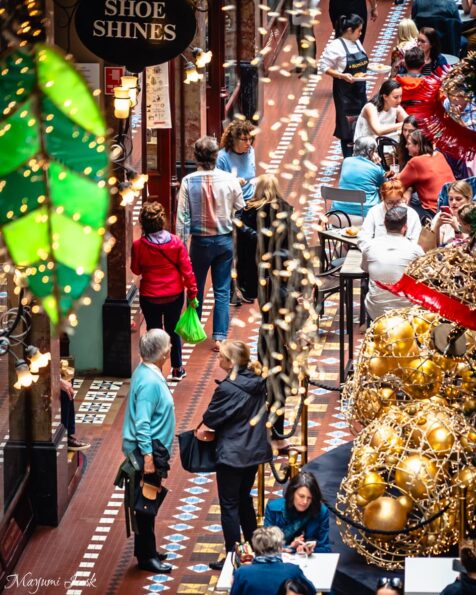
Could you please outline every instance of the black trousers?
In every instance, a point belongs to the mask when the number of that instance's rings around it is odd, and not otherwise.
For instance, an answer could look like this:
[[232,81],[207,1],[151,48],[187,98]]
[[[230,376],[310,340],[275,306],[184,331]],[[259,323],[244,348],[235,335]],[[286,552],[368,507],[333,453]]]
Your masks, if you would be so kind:
[[[309,58],[312,60],[316,60],[316,44],[315,35],[313,27],[304,27],[300,25],[296,25],[296,39],[298,48],[298,52],[299,56],[305,59]],[[317,68],[316,66],[312,66],[308,62],[305,66],[309,69],[316,70]],[[302,42],[310,45],[307,48],[302,46]],[[310,41],[309,37],[313,37],[315,41]]]
[[138,531],[138,534],[134,534],[134,555],[139,562],[148,560],[156,557],[156,543],[154,527],[155,523],[155,516],[135,512]]
[[61,415],[61,421],[66,429],[68,437],[75,434],[75,418],[74,399],[70,399],[66,391],[61,390],[60,393]]
[[176,325],[181,315],[184,299],[184,295],[182,292],[174,301],[162,304],[157,304],[150,301],[146,297],[140,296],[140,306],[146,321],[147,330],[155,328],[164,329],[169,335],[171,339],[171,363],[173,368],[180,368],[182,364],[182,349],[181,338],[174,331]]
[[235,543],[241,541],[240,526],[245,540],[250,542],[253,532],[257,527],[256,515],[250,493],[254,483],[258,467],[257,465],[245,468],[237,468],[226,465],[217,465],[216,475],[221,514],[221,522],[224,536],[226,552],[232,551]]

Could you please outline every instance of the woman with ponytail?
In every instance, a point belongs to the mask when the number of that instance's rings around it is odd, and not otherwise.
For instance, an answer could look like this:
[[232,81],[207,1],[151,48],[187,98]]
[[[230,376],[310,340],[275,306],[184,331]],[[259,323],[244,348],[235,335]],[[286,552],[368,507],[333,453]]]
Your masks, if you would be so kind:
[[[224,536],[226,553],[232,551],[236,542],[241,542],[240,527],[246,541],[251,540],[253,532],[257,527],[256,515],[250,493],[254,483],[259,464],[270,461],[272,457],[271,445],[268,440],[266,424],[267,419],[266,406],[266,380],[259,375],[259,363],[251,364],[249,347],[243,342],[235,340],[225,340],[220,344],[219,365],[227,374],[224,380],[219,383],[203,416],[203,422],[208,428],[215,430],[217,461],[216,477],[221,514],[221,523]],[[222,570],[224,559],[209,564],[211,569]]]
[[355,14],[340,16],[337,22],[336,38],[326,48],[321,59],[320,66],[322,71],[333,78],[333,95],[336,112],[336,124],[334,135],[341,140],[342,153],[344,157],[352,156],[352,147],[354,135],[355,122],[363,107],[367,101],[365,75],[369,61],[362,44],[359,40],[363,27],[363,19]]

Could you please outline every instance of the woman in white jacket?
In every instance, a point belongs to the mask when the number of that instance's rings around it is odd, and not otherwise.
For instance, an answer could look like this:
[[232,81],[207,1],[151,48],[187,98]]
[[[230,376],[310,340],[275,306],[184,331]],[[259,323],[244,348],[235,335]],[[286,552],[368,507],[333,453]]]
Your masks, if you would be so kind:
[[304,75],[317,74],[316,53],[316,40],[314,30],[314,23],[316,15],[320,14],[317,8],[320,0],[293,0],[292,7],[292,23],[296,29],[296,36],[299,58],[296,66],[293,72],[297,72]]

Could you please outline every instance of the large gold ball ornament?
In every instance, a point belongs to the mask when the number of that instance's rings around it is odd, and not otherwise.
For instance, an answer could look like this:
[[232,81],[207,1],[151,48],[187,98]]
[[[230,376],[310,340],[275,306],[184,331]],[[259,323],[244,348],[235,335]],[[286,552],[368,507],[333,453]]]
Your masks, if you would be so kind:
[[462,469],[456,474],[452,480],[453,485],[460,486],[466,488],[470,491],[476,491],[476,467],[470,465]]
[[413,359],[409,362],[408,367],[403,370],[401,376],[404,383],[404,391],[416,399],[425,399],[437,394],[441,387],[442,375],[441,369],[430,359],[425,357],[421,357]]
[[426,435],[428,443],[434,452],[439,453],[446,453],[450,451],[455,441],[455,437],[450,430],[443,426],[440,426],[433,429]]
[[381,317],[375,321],[373,328],[374,340],[378,348],[384,353],[388,355],[401,356],[407,355],[414,347],[415,332],[411,324],[401,316],[390,316],[386,317]]
[[[364,525],[368,528],[373,530],[394,531],[398,531],[404,529],[407,519],[407,512],[400,502],[394,498],[385,496],[381,496],[365,506],[363,517]],[[391,541],[395,537],[392,535],[377,534],[376,537],[382,541]]]
[[[384,417],[377,418],[362,430],[354,442],[353,452],[349,462],[347,474],[342,480],[336,499],[336,507],[343,515],[377,532],[357,531],[343,521],[339,527],[343,542],[353,548],[369,562],[391,571],[402,567],[407,556],[435,556],[443,553],[459,541],[461,522],[460,496],[462,487],[466,488],[466,523],[471,530],[476,528],[474,509],[476,502],[476,468],[472,462],[476,449],[476,432],[463,416],[437,402],[427,400],[402,402],[397,391],[397,406],[389,407]],[[384,535],[380,531],[405,529],[410,514],[412,530],[408,533],[401,532],[396,535]],[[392,387],[386,381],[382,384],[364,385],[366,391]],[[424,523],[437,513],[444,510],[443,514],[429,523]],[[368,451],[370,456],[366,465],[365,455]]]
[[381,425],[374,433],[369,445],[378,450],[378,449],[390,451],[400,451],[403,447],[403,441],[398,435],[395,429],[385,425]]
[[383,495],[386,489],[386,483],[382,476],[375,472],[368,472],[363,478],[359,485],[358,491],[358,495],[363,499],[370,501],[375,499]]
[[407,492],[415,499],[428,498],[435,486],[435,478],[437,471],[435,464],[432,460],[422,455],[412,455],[403,459],[396,468],[395,475],[395,483],[402,491]]

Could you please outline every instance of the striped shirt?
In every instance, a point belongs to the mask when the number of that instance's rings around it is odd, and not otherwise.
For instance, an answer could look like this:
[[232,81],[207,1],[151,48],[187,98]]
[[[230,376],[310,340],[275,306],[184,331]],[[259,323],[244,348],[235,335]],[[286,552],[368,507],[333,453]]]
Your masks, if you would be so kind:
[[181,184],[178,201],[176,227],[176,234],[186,243],[189,236],[212,236],[230,234],[233,228],[232,218],[235,211],[244,207],[245,205],[240,184],[234,175],[217,169],[211,170],[200,170],[184,177]]

